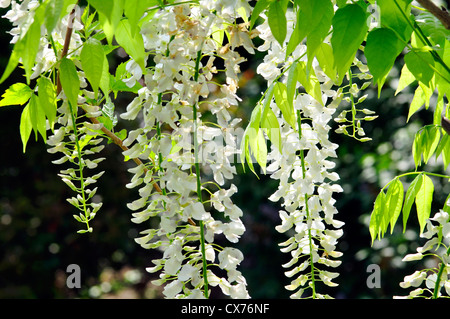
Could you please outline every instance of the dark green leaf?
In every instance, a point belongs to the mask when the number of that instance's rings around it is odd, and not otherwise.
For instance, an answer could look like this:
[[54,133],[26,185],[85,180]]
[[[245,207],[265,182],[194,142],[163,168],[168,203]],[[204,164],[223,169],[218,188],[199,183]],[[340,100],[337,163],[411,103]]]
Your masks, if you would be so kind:
[[389,72],[394,64],[395,60],[402,50],[402,42],[398,40],[397,36],[392,30],[385,28],[373,29],[368,35],[364,52],[367,59],[367,64],[372,75],[374,83],[378,84],[378,96],[380,96],[381,89]]
[[353,60],[358,49],[365,37],[368,29],[366,21],[367,15],[365,11],[357,4],[350,4],[337,10],[332,20],[333,30],[334,30],[331,38],[331,42],[334,54],[334,61],[338,76],[338,84],[341,84],[343,79],[349,68]]

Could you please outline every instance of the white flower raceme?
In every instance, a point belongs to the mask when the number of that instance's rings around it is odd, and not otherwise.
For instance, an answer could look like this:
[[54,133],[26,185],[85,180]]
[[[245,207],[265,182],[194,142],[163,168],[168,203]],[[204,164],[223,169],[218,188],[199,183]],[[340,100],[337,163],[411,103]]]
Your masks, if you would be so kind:
[[[341,261],[332,259],[343,255],[336,250],[338,239],[344,234],[341,228],[343,223],[333,218],[337,212],[332,195],[343,190],[339,185],[332,183],[339,179],[338,173],[329,171],[334,168],[334,162],[327,159],[336,156],[337,145],[329,141],[328,134],[330,128],[328,124],[338,104],[332,102],[339,95],[330,89],[330,81],[319,67],[316,61],[312,61],[313,71],[321,83],[322,101],[317,101],[308,94],[298,94],[294,100],[297,126],[293,127],[286,120],[276,103],[269,101],[271,107],[279,119],[281,138],[281,150],[273,145],[267,157],[271,164],[266,168],[273,178],[279,180],[278,190],[268,198],[273,201],[282,200],[283,208],[280,212],[281,224],[275,229],[282,233],[292,234],[291,238],[280,244],[282,252],[291,253],[292,260],[282,266],[286,268],[295,267],[285,273],[287,277],[298,276],[285,288],[294,292],[290,298],[302,298],[307,288],[312,288],[312,296],[317,298],[326,297],[315,292],[314,281],[320,280],[325,284],[332,287],[338,285],[333,281],[339,273],[318,269],[324,266],[334,268],[340,265]],[[275,81],[286,82],[286,77],[279,77],[283,70],[291,65],[294,60],[306,62],[306,57],[300,57],[307,51],[304,45],[299,46],[293,56],[286,60],[284,48],[274,39],[267,21],[257,27],[259,35],[264,42],[257,50],[269,51],[256,71],[267,80],[269,85]],[[287,12],[288,26],[288,35],[292,30],[293,12]]]
[[397,296],[396,298],[407,298],[424,297],[441,296],[442,287],[448,296],[450,296],[450,250],[448,247],[450,240],[450,215],[442,209],[433,216],[428,219],[426,223],[426,231],[420,237],[428,239],[423,246],[417,248],[417,253],[406,255],[402,261],[413,261],[422,260],[425,256],[430,255],[440,260],[438,267],[433,269],[416,270],[412,275],[404,276],[404,281],[400,283],[401,288],[419,287],[425,282],[426,288],[418,288],[410,292],[409,295],[402,297]]
[[[243,60],[234,49],[241,45],[251,53],[252,45],[247,31],[243,25],[233,31],[233,45],[217,43],[216,33],[233,24],[238,15],[251,12],[247,1],[228,1],[216,0],[204,5],[182,4],[167,7],[158,11],[152,20],[143,24],[141,31],[145,46],[154,62],[155,67],[142,70],[131,60],[127,63],[127,70],[132,76],[124,81],[129,86],[142,77],[146,85],[129,105],[120,118],[133,120],[137,118],[141,119],[141,128],[130,132],[124,143],[130,149],[123,154],[131,158],[152,159],[145,167],[129,169],[134,175],[127,188],[139,187],[139,198],[128,205],[134,211],[132,221],[142,223],[151,218],[158,221],[158,227],[145,230],[136,241],[145,248],[162,250],[162,258],[154,260],[155,267],[147,268],[151,272],[160,272],[160,278],[155,284],[164,284],[164,295],[168,298],[203,298],[206,281],[212,287],[220,287],[223,293],[234,298],[248,298],[245,280],[237,269],[244,256],[239,250],[229,247],[221,248],[214,242],[215,236],[221,234],[232,243],[237,242],[245,230],[241,220],[242,212],[232,201],[231,196],[238,191],[234,184],[226,188],[227,181],[233,178],[236,173],[233,160],[237,153],[236,138],[229,133],[237,123],[228,112],[228,108],[240,100],[236,94],[238,81],[239,65]],[[213,61],[221,57],[226,65],[225,83],[219,85],[223,96],[211,97],[209,82],[217,71]],[[220,128],[203,124],[200,104],[206,101]],[[199,184],[197,165],[212,175],[214,182]],[[207,209],[199,199],[198,187],[209,195],[213,211]],[[208,266],[205,279],[203,266],[205,262],[224,270],[226,277],[217,277],[214,267]],[[148,192],[156,181],[161,188],[161,192]],[[204,227],[205,250],[202,248],[200,227]],[[224,218],[217,219],[218,211]],[[207,184],[216,186],[207,189]],[[197,61],[198,54],[202,59]]]

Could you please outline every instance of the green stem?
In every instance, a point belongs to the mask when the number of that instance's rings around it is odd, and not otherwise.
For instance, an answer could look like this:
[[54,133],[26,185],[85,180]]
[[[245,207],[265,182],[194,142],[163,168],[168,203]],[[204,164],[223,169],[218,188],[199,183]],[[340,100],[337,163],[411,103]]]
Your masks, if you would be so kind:
[[[352,123],[353,133],[352,137],[356,138],[356,128],[355,124],[356,120],[356,109],[355,105],[354,98],[353,94],[349,91],[350,95],[351,104],[352,110]],[[350,68],[348,72],[349,84],[349,89],[350,91],[352,88],[352,73]]]
[[[308,229],[309,244],[310,252],[310,266],[311,278],[312,286],[311,284],[312,292],[312,298],[314,299],[316,298],[315,283],[315,277],[314,275],[315,271],[315,267],[313,261],[313,241],[311,233],[311,229],[309,226]],[[304,156],[304,149],[300,149],[300,154],[302,170],[302,176],[304,180],[306,177],[306,166]],[[297,110],[297,121],[298,125],[299,141],[302,137],[301,120],[301,115],[300,110]],[[308,203],[308,196],[306,193],[304,197],[305,202],[305,206],[307,221],[309,221],[310,217]]]
[[[440,290],[440,287],[439,289],[442,274],[445,268],[445,264],[446,263],[442,262],[438,273],[434,289],[433,295],[433,299],[437,299],[438,298],[438,294]],[[450,253],[450,246],[447,250],[446,254],[449,255]]]
[[389,186],[391,182],[398,178],[399,178],[411,175],[417,175],[421,174],[443,178],[450,179],[450,176],[441,174],[433,173],[422,171],[416,171],[414,172],[410,172],[402,174],[397,176],[386,184],[381,190],[382,191],[388,186]]
[[[200,169],[198,152],[198,148],[197,129],[198,131],[197,122],[197,103],[194,103],[193,108],[193,127],[194,149],[194,153],[195,169],[197,184],[197,194],[199,202],[203,204],[201,185]],[[199,220],[201,249],[203,269],[204,289],[204,295],[208,300],[209,294],[208,290],[207,267],[206,254],[205,241],[204,222]],[[195,68],[194,81],[198,81],[199,73],[199,68],[201,56],[201,49],[197,53]]]

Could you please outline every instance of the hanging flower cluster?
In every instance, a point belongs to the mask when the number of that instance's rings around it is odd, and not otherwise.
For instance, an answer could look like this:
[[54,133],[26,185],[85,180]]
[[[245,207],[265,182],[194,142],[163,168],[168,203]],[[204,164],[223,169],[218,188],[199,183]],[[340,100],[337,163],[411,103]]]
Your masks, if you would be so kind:
[[[51,134],[46,141],[49,147],[48,152],[53,154],[62,152],[63,156],[52,162],[56,164],[72,163],[69,167],[61,169],[59,176],[77,195],[68,199],[69,203],[76,207],[81,213],[73,215],[76,220],[86,225],[86,229],[81,229],[79,233],[92,231],[89,222],[94,218],[103,203],[92,200],[98,189],[90,187],[103,175],[104,171],[88,175],[86,169],[95,169],[104,158],[97,155],[105,147],[99,144],[104,140],[99,133],[102,124],[93,124],[88,118],[98,117],[101,113],[100,108],[85,104],[85,112],[79,112],[78,105],[86,103],[86,96],[90,95],[87,90],[83,96],[77,94],[80,88],[87,88],[87,83],[82,71],[77,71],[73,63],[70,64],[73,77],[73,85],[74,99],[76,103],[70,104],[67,97],[69,94],[62,89],[59,75],[56,75],[55,66],[57,62],[56,52],[64,47],[66,52],[70,51],[74,58],[78,56],[83,42],[79,34],[75,33],[69,37],[70,43],[66,39],[66,33],[83,29],[82,25],[75,17],[75,9],[70,8],[69,12],[51,28],[40,24],[43,12],[39,1],[27,0],[19,2],[14,1],[4,1],[0,4],[3,8],[11,5],[11,9],[3,16],[13,24],[13,29],[9,32],[13,37],[10,43],[16,43],[24,38],[24,34],[36,45],[25,48],[30,51],[36,49],[35,61],[23,61],[31,70],[30,79],[37,79],[35,90],[36,94],[31,94],[30,103],[25,107],[22,117],[22,121],[38,121],[39,133],[46,139],[46,130],[52,130]],[[27,118],[39,108],[43,108],[34,119]],[[64,100],[58,110],[55,102],[60,99]],[[58,85],[54,85],[53,80],[58,77]]]
[[[161,249],[163,258],[152,260],[155,266],[147,269],[151,272],[160,271],[160,279],[153,283],[165,284],[163,294],[168,298],[200,298],[209,296],[208,286],[219,286],[224,294],[236,298],[247,298],[246,280],[236,268],[243,259],[243,255],[237,248],[223,247],[214,242],[216,236],[222,234],[229,241],[235,244],[246,229],[241,221],[242,211],[229,198],[238,190],[233,184],[225,188],[226,180],[231,180],[236,173],[233,159],[237,152],[236,137],[232,133],[238,121],[232,119],[227,109],[240,100],[236,93],[238,80],[239,64],[245,60],[234,50],[240,46],[253,51],[249,33],[245,25],[236,25],[237,10],[246,17],[251,13],[247,1],[200,1],[200,5],[183,4],[158,10],[152,19],[141,28],[145,48],[155,65],[144,70],[131,59],[126,68],[131,75],[124,80],[130,87],[143,76],[145,85],[120,117],[127,120],[140,119],[141,127],[129,133],[123,144],[130,148],[124,152],[125,156],[150,161],[129,170],[134,175],[127,187],[132,188],[139,187],[139,198],[127,206],[134,211],[132,222],[141,223],[150,219],[151,228],[142,232],[142,236],[135,240],[144,248]],[[213,75],[220,72],[214,64],[215,59],[222,59],[225,69],[225,84],[216,83]],[[202,122],[202,113],[208,110],[218,123]],[[202,181],[201,170],[212,173],[214,181]],[[221,91],[213,97],[210,91],[218,87]],[[216,272],[217,268],[225,271],[227,276],[223,277]],[[223,45],[224,34],[228,35],[228,43]],[[158,185],[159,191],[151,191]]]
[[[338,173],[329,171],[336,165],[327,158],[336,157],[337,145],[329,141],[328,134],[330,129],[329,122],[343,96],[342,92],[331,90],[333,83],[319,67],[315,60],[311,62],[310,77],[320,89],[320,96],[316,95],[317,101],[310,93],[295,93],[294,102],[295,113],[289,114],[280,104],[284,101],[277,98],[277,91],[273,102],[270,95],[270,107],[277,116],[280,127],[282,145],[278,146],[274,143],[266,159],[271,163],[267,168],[273,179],[279,180],[278,190],[268,198],[275,202],[282,200],[283,210],[280,211],[281,225],[275,227],[277,231],[289,234],[289,239],[280,244],[282,252],[291,253],[292,260],[282,266],[286,268],[292,268],[285,273],[287,277],[297,277],[285,288],[294,292],[290,298],[301,298],[308,287],[312,289],[311,297],[318,298],[327,297],[316,292],[316,282],[321,281],[329,286],[337,286],[332,280],[337,277],[339,273],[318,269],[324,266],[334,268],[340,265],[340,261],[334,260],[343,254],[336,250],[337,241],[343,234],[342,227],[344,223],[333,218],[337,211],[334,205],[333,193],[342,191],[341,186],[332,183],[339,179]],[[267,20],[258,27],[259,35],[265,42],[258,50],[269,51],[257,71],[267,80],[269,85],[276,80],[275,90],[283,88],[290,80],[291,72],[303,72],[308,62],[306,56],[306,46],[300,45],[291,57],[286,60],[285,54],[286,43],[282,46],[273,38]],[[288,27],[287,38],[292,30],[294,15],[287,12]],[[285,72],[290,75],[282,77]]]
[[[395,297],[398,298],[417,298],[415,297],[431,298],[441,297],[442,287],[447,295],[450,296],[450,250],[448,244],[450,237],[450,215],[442,209],[426,222],[426,231],[420,237],[428,239],[423,246],[417,248],[417,253],[406,255],[402,261],[416,261],[421,260],[427,256],[431,256],[437,259],[440,263],[434,268],[418,270],[412,274],[404,277],[404,281],[399,284],[403,288],[417,288],[409,292],[409,296],[403,297]],[[425,281],[426,288],[420,288]]]

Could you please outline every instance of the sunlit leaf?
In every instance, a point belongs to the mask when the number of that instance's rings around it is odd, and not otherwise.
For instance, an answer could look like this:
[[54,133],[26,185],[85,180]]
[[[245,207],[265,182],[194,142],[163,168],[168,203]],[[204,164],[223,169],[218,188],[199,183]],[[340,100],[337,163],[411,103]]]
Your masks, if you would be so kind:
[[0,107],[2,106],[15,105],[22,105],[26,103],[30,98],[32,94],[33,90],[27,85],[23,83],[15,83],[8,88],[2,96],[2,98],[0,101]]
[[415,200],[420,228],[420,234],[422,234],[426,224],[426,220],[430,217],[431,209],[431,205],[433,197],[434,187],[432,180],[426,175],[422,173],[422,183],[418,193]]
[[405,232],[406,228],[406,224],[409,217],[412,206],[418,193],[421,188],[423,181],[423,174],[419,174],[411,183],[408,188],[405,197],[405,201],[404,203],[402,212],[403,216],[403,232]]

